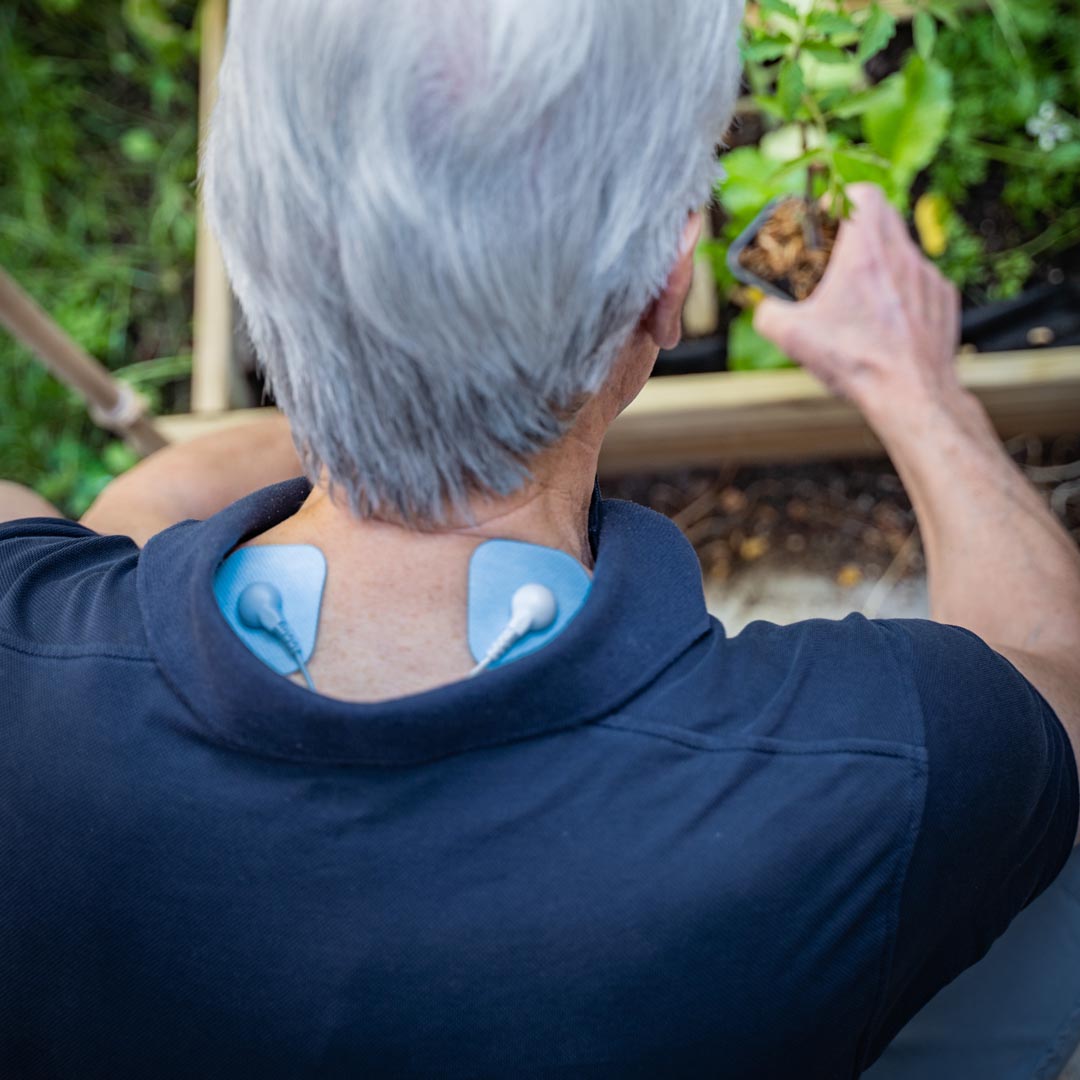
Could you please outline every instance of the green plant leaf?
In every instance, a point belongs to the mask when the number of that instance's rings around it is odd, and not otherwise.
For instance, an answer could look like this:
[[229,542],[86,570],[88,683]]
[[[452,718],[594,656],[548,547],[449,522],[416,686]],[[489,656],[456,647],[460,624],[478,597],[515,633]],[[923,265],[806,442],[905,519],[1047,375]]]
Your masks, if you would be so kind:
[[822,107],[830,116],[839,119],[846,119],[861,116],[884,97],[888,97],[890,91],[886,88],[884,83],[880,83],[875,86],[853,93],[846,94],[834,101],[823,102]]
[[725,175],[717,186],[717,197],[728,219],[724,235],[731,239],[743,229],[770,199],[779,195],[800,192],[804,186],[805,174],[796,172],[780,175],[782,164],[765,156],[758,147],[743,147],[726,153],[721,160]]
[[763,34],[743,41],[740,46],[741,54],[745,62],[755,63],[763,63],[783,57],[792,46],[792,39],[786,34]]
[[937,19],[950,29],[958,32],[961,28],[960,20],[950,4],[947,1],[943,3],[932,3],[928,5],[927,10]]
[[842,36],[853,34],[857,31],[854,21],[847,16],[837,12],[821,11],[815,11],[808,17],[808,27],[829,36],[837,35]]
[[758,144],[758,149],[763,156],[778,164],[786,164],[792,162],[810,150],[819,150],[826,146],[826,138],[820,130],[812,127],[804,129],[802,125],[791,123],[779,127],[763,135]]
[[853,148],[838,151],[833,154],[833,166],[844,185],[862,182],[872,182],[883,188],[890,197],[894,196],[893,184],[890,169],[890,163],[872,154]]
[[785,119],[782,108],[775,96],[767,95],[753,95],[753,101],[762,112],[769,116],[779,120]]
[[945,138],[952,109],[951,76],[948,70],[934,61],[928,62],[913,54],[901,69],[882,83],[882,95],[862,116],[862,126],[867,142],[876,154],[890,162],[893,180],[897,187],[906,189],[919,171],[929,164]]
[[1046,156],[1045,166],[1048,171],[1068,172],[1080,168],[1080,141],[1074,140],[1059,145]]
[[841,64],[849,62],[850,56],[847,52],[831,43],[808,41],[803,43],[802,50],[821,62],[829,64]]
[[798,20],[800,16],[798,10],[790,3],[785,0],[758,0],[758,7],[763,12],[781,15],[791,19]]
[[797,61],[786,62],[782,67],[777,80],[776,96],[785,119],[794,119],[799,109],[805,89],[805,82],[802,70]]
[[937,35],[937,25],[934,17],[925,11],[918,11],[913,18],[913,28],[914,42],[919,56],[928,61],[932,56]]
[[731,322],[728,339],[728,368],[735,371],[768,370],[793,366],[789,358],[778,348],[755,331],[753,327],[753,313],[749,310],[744,310]]
[[121,148],[125,156],[132,162],[136,164],[146,164],[156,159],[160,154],[160,148],[152,132],[144,128],[133,128],[124,133],[121,139]]
[[123,442],[114,440],[106,444],[101,455],[102,463],[111,475],[119,475],[131,469],[138,461],[138,456]]
[[859,84],[863,76],[862,68],[855,59],[854,53],[844,53],[841,58],[832,58],[828,63],[809,53],[803,52],[800,57],[806,92],[818,100],[824,95],[834,91],[847,90]]
[[862,27],[862,34],[857,53],[857,58],[862,64],[886,47],[896,32],[896,19],[876,3],[871,6],[869,15]]

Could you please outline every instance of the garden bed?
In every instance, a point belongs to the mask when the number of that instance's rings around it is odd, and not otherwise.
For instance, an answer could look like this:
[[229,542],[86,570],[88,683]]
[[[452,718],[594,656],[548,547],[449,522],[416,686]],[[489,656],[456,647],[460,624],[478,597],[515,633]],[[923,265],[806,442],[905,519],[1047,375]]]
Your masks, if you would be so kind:
[[[785,466],[725,464],[714,468],[639,473],[607,479],[603,484],[605,496],[638,501],[672,518],[697,550],[707,584],[724,585],[748,570],[797,571],[833,580],[843,589],[881,582],[890,588],[925,569],[915,516],[901,481],[888,461],[859,458],[846,462],[807,463],[795,470]],[[1022,435],[1006,441],[1006,449],[1046,499],[1074,540],[1080,545],[1080,434],[1043,439]]]

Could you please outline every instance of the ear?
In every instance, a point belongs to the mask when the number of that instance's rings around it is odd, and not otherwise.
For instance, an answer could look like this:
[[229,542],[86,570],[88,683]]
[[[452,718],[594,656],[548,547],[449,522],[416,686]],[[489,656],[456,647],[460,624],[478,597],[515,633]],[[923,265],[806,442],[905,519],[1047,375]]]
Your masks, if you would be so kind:
[[690,214],[684,229],[678,259],[671,271],[663,291],[647,311],[642,322],[642,327],[659,349],[670,349],[679,344],[682,334],[682,313],[692,283],[695,250],[702,233],[704,221],[702,213],[698,211]]

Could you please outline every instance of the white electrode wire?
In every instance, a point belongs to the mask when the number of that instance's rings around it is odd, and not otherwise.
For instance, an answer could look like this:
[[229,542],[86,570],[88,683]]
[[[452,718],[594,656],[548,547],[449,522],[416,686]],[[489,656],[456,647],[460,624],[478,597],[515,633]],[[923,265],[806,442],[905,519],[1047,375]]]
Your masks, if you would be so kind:
[[520,630],[510,623],[501,633],[480,662],[471,671],[469,677],[472,677],[486,670],[493,664],[500,660],[527,631]]
[[298,665],[303,678],[309,690],[315,692],[315,686],[306,666],[300,645],[288,623],[282,620],[275,632],[281,642],[290,653]]

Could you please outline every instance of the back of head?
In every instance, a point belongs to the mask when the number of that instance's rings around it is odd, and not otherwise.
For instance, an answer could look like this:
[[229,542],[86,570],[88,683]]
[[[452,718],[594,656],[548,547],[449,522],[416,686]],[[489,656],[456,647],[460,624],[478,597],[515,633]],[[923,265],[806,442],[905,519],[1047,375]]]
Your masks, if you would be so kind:
[[525,482],[529,458],[560,438],[583,399],[601,387],[617,354],[672,268],[687,213],[706,199],[717,171],[715,149],[730,119],[738,73],[736,41],[741,2],[722,0],[233,0],[226,55],[204,176],[207,206],[254,344],[312,476],[324,471],[358,514],[390,516],[421,526],[444,520],[475,493],[507,495]]

